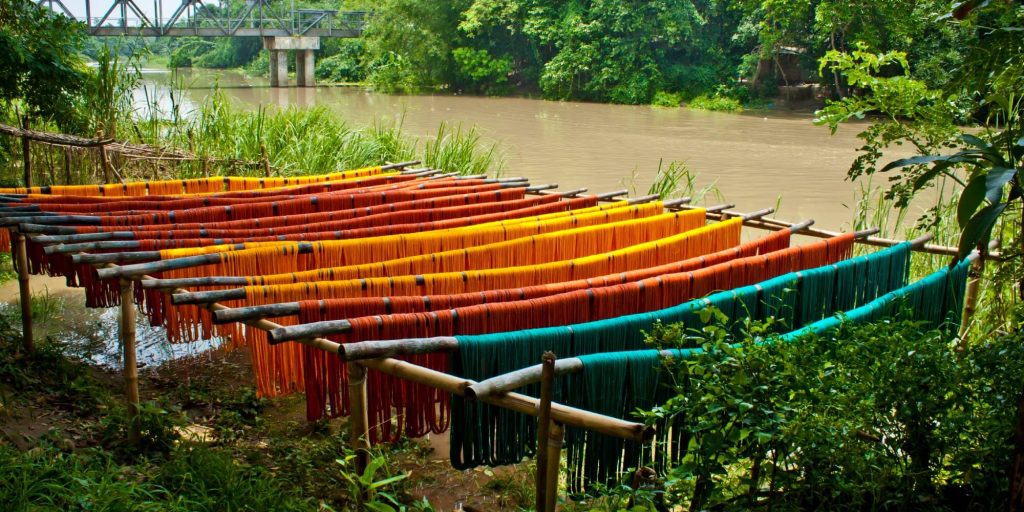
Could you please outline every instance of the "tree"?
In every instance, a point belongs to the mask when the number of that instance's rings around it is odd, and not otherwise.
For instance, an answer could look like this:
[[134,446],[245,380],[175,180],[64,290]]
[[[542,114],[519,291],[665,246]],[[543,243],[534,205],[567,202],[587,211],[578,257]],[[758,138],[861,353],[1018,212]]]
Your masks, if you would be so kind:
[[53,119],[62,127],[74,129],[79,121],[75,107],[88,75],[80,52],[83,47],[85,34],[81,24],[64,16],[39,7],[29,0],[8,0],[0,14],[0,74],[5,78],[0,83],[0,99],[9,105],[19,100],[33,114]]

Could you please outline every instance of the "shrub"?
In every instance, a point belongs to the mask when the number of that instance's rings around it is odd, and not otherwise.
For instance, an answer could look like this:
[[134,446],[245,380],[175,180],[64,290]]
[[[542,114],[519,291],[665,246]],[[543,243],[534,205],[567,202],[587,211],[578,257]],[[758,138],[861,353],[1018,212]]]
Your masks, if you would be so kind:
[[743,111],[743,107],[739,100],[716,94],[714,95],[700,95],[690,101],[687,105],[688,108],[700,110],[731,112]]
[[316,79],[334,83],[344,83],[361,82],[366,79],[366,69],[364,61],[366,54],[364,42],[360,39],[343,39],[336,43],[336,48],[329,48],[334,52],[317,61],[316,70]]
[[658,107],[679,107],[683,100],[682,94],[663,91],[657,91],[655,94],[651,102],[652,105]]
[[[1005,507],[1017,400],[1024,380],[1024,334],[1008,335],[959,350],[948,335],[905,319],[847,326],[826,336],[812,336],[785,345],[758,345],[750,338],[738,349],[724,343],[732,329],[710,325],[695,335],[706,342],[706,352],[690,360],[665,362],[677,394],[662,407],[646,413],[648,418],[672,416],[689,435],[687,451],[679,466],[669,470],[670,495],[674,501],[689,501],[692,510],[769,502],[782,508],[846,510],[991,510]],[[680,326],[657,327],[649,338],[659,344],[683,337]]]

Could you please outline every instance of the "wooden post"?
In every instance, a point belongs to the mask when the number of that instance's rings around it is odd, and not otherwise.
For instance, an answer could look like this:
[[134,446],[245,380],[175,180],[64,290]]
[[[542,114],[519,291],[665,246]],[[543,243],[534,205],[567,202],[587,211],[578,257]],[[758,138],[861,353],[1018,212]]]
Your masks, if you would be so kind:
[[535,509],[539,511],[546,510],[546,504],[548,461],[547,442],[551,426],[550,414],[553,389],[555,355],[551,352],[545,352],[542,356],[542,369],[540,385],[541,384],[538,407],[538,420],[536,454],[536,473],[535,477],[536,495]]
[[347,363],[349,400],[351,413],[349,418],[350,430],[350,443],[352,448],[356,453],[356,475],[362,475],[369,462],[369,441],[368,437],[369,425],[366,377],[367,369],[358,363],[351,362]]
[[34,343],[30,285],[26,243],[25,236],[15,229],[11,229],[11,236],[15,252],[15,263],[17,267],[23,332],[23,347],[26,353],[34,353]]
[[260,147],[262,163],[264,171],[265,177],[271,177],[271,170],[269,160],[268,152],[266,148],[265,144],[261,144]]
[[136,351],[136,314],[132,289],[134,283],[128,279],[120,279],[120,313],[119,328],[123,353],[125,389],[128,408],[128,443],[133,447],[138,446],[141,437],[138,419],[139,410],[138,369]]
[[[100,159],[101,164],[103,171],[103,183],[106,184],[111,182],[110,172],[111,166],[108,157],[105,144],[101,144],[98,148]],[[102,132],[100,132],[98,137],[102,137]]]
[[969,271],[969,278],[966,285],[964,305],[960,329],[957,336],[960,338],[958,349],[962,350],[965,346],[964,339],[968,332],[976,311],[980,287],[980,283],[984,270],[984,257],[979,257],[971,263]]
[[71,150],[65,146],[64,151],[64,165],[65,185],[71,185],[72,178],[71,175]]
[[[24,182],[26,188],[32,188],[31,163],[30,140],[26,132],[22,137],[23,161]],[[25,131],[28,131],[30,127],[29,115],[25,115],[22,120],[22,126]]]
[[549,433],[547,441],[547,463],[546,476],[544,512],[554,512],[556,509],[560,464],[560,458],[563,445],[564,435],[564,428],[562,424],[552,420],[550,422]]

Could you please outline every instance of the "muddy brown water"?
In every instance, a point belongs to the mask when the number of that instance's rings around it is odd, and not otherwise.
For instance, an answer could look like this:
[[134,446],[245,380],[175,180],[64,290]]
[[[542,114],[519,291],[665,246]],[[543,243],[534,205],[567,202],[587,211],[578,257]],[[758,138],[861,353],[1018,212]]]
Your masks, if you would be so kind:
[[[357,126],[384,120],[400,122],[406,133],[422,138],[435,136],[441,121],[477,127],[487,140],[497,142],[505,155],[505,176],[526,176],[534,183],[558,183],[562,189],[585,187],[594,193],[620,189],[635,172],[637,189],[645,193],[661,161],[683,160],[698,177],[698,186],[715,185],[727,201],[737,204],[738,209],[749,211],[773,206],[781,196],[781,208],[777,216],[789,220],[815,219],[819,227],[837,229],[849,226],[860,185],[846,180],[846,172],[860,144],[856,136],[865,124],[843,126],[836,135],[812,123],[813,113],[780,108],[737,114],[663,108],[522,99],[437,95],[404,96],[380,94],[353,87],[269,88],[265,79],[248,77],[238,72],[185,71],[180,81],[188,85],[183,96],[186,107],[201,102],[217,86],[240,105],[253,108],[258,105],[295,106],[326,105]],[[145,74],[151,97],[165,96],[169,73],[153,69]],[[895,151],[892,157],[905,156]]]

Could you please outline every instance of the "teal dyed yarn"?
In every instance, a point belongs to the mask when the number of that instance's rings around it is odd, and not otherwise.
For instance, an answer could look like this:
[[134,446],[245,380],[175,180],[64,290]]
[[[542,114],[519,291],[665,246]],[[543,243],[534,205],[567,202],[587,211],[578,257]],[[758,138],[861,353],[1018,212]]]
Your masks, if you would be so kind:
[[[902,244],[878,252],[805,272],[791,273],[755,285],[717,293],[661,310],[572,325],[475,336],[458,336],[460,351],[452,357],[451,373],[477,381],[537,364],[542,353],[548,349],[561,358],[606,352],[633,351],[645,348],[643,331],[651,331],[657,322],[684,324],[688,328],[701,328],[700,311],[711,304],[733,319],[749,317],[758,321],[773,316],[781,318],[787,329],[794,329],[832,314],[843,304],[857,305],[865,300],[903,285],[907,275],[909,244]],[[533,418],[479,403],[469,403],[458,397],[452,397],[451,451],[453,466],[465,468],[481,464],[498,465],[518,462],[533,452],[535,441],[535,427]],[[579,394],[567,380],[555,385],[555,401],[573,400]],[[527,388],[526,393],[537,393],[535,388]]]

